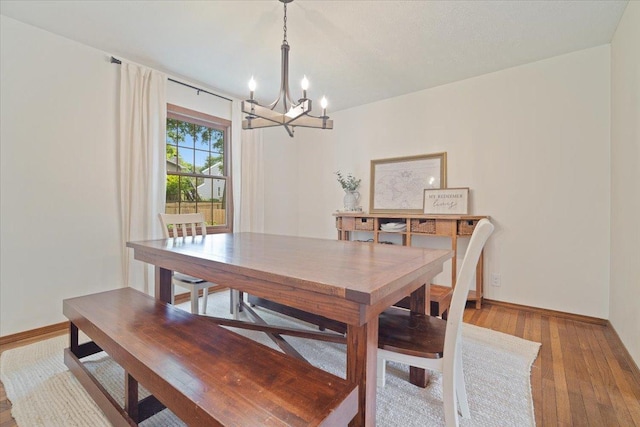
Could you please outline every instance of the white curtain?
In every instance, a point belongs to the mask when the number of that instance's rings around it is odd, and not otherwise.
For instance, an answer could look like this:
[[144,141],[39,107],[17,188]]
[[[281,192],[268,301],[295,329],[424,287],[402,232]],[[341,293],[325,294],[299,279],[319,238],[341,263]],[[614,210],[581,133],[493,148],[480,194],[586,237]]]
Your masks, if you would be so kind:
[[149,294],[154,293],[154,267],[133,259],[133,251],[125,248],[125,242],[161,238],[162,234],[158,217],[158,212],[164,212],[166,180],[165,176],[166,162],[166,75],[154,70],[123,62],[121,66],[120,101],[119,166],[120,207],[123,256],[123,283]]
[[240,217],[241,231],[264,232],[264,207],[265,203],[264,194],[263,146],[262,130],[245,130],[240,134],[242,135],[241,158],[241,190]]

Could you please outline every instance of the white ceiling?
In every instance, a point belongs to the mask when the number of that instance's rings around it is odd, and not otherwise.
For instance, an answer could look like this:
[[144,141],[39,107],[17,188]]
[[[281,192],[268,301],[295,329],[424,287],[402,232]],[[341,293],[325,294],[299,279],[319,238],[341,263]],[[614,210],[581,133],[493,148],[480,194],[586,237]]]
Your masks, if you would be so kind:
[[[514,0],[506,1],[344,1],[296,0],[288,5],[288,41],[290,45],[290,84],[294,97],[299,96],[299,81],[305,73],[311,82],[309,97],[316,100],[325,94],[330,101],[329,110],[340,110],[551,57],[573,51],[609,43],[628,1],[549,0],[543,1]],[[162,70],[170,74],[242,99],[248,96],[247,82],[253,74],[258,83],[256,96],[261,103],[271,102],[276,96],[280,79],[280,46],[283,35],[283,4],[276,0],[230,1],[20,1],[1,0],[0,12],[4,15],[94,47],[110,54]]]

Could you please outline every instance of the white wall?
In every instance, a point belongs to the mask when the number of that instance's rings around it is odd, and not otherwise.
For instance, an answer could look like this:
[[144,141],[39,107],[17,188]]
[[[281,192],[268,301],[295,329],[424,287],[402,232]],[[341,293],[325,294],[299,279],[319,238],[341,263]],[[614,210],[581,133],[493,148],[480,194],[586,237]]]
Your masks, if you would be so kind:
[[[121,265],[116,153],[118,129],[119,66],[110,64],[108,54],[0,15],[1,121],[0,263],[0,337],[65,321],[62,311],[62,299],[121,287]],[[236,121],[239,110],[230,102],[169,82],[167,88],[168,102]],[[240,127],[235,125],[232,131],[233,154],[232,163],[239,170]],[[239,198],[239,185],[234,185],[234,200]]]
[[640,228],[638,222],[640,215],[640,2],[629,2],[612,42],[612,120],[611,143],[612,147],[611,224],[611,274],[610,297],[610,321],[637,364],[640,365]]
[[370,160],[447,151],[448,160],[448,187],[471,187],[471,213],[490,215],[497,229],[487,248],[486,275],[501,274],[502,287],[485,286],[486,298],[603,318],[608,318],[609,247],[610,127],[610,46],[602,46],[331,114],[335,125],[334,131],[297,129],[295,149],[284,145],[282,128],[265,130],[265,151],[288,151],[278,157],[297,156],[298,170],[289,167],[285,172],[279,163],[265,162],[266,178],[297,185],[289,196],[267,197],[267,208],[271,214],[265,228],[280,229],[274,223],[291,216],[291,209],[299,212],[298,235],[336,238],[332,213],[341,207],[343,193],[333,174],[338,168],[362,178],[363,209],[368,209]]
[[1,102],[1,212],[0,335],[6,335],[65,321],[62,312],[62,299],[121,286],[121,266],[116,185],[117,85],[119,69],[109,64],[107,56],[93,49],[1,16],[0,26]]

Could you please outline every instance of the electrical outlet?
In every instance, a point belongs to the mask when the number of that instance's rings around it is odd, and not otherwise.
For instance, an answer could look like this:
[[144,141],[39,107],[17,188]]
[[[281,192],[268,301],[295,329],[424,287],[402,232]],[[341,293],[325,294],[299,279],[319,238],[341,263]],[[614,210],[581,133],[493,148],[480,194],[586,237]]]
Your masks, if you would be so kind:
[[497,287],[501,286],[501,278],[500,274],[496,273],[492,273],[491,278],[491,285]]

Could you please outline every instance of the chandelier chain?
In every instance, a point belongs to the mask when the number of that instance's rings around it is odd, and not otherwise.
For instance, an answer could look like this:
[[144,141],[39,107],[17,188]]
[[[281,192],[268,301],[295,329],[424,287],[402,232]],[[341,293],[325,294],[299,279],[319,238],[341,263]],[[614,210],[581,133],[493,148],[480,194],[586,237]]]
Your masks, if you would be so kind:
[[288,46],[287,37],[287,5],[288,4],[284,3],[284,23],[283,27],[284,35],[283,44],[287,44]]

